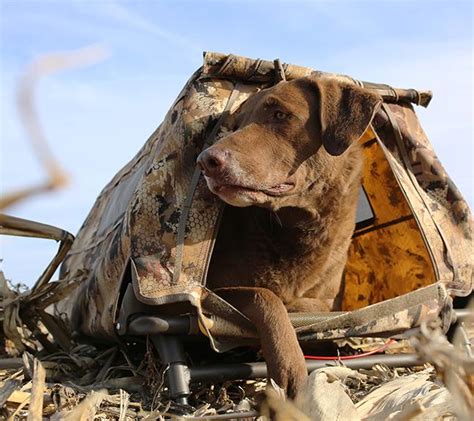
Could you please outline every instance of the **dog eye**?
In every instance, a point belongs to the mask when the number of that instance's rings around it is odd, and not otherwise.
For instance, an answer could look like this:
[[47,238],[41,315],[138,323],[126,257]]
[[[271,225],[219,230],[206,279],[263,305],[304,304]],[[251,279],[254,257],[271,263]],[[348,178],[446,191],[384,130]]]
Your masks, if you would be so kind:
[[287,118],[288,116],[289,115],[281,111],[276,111],[274,114],[275,119],[279,120],[283,120]]

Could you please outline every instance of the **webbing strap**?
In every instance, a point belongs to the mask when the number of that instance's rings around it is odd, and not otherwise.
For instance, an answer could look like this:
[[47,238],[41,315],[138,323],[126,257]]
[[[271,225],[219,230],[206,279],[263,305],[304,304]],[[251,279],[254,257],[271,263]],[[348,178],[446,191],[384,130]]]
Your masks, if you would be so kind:
[[[188,189],[186,198],[183,205],[177,232],[177,238],[176,255],[173,276],[173,282],[177,283],[181,275],[185,233],[186,226],[193,199],[201,174],[201,169],[197,166],[196,166]],[[225,107],[219,118],[208,137],[203,147],[203,150],[213,143],[220,127],[227,117],[233,104],[237,98],[241,84],[242,83],[236,83],[228,99]]]

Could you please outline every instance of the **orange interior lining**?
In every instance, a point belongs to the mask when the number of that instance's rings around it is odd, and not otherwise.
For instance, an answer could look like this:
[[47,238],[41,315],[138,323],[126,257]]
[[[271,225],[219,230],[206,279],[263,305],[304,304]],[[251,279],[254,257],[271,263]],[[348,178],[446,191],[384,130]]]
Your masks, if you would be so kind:
[[364,145],[365,164],[363,172],[362,183],[375,216],[373,224],[356,231],[350,248],[345,273],[345,290],[343,302],[343,310],[352,310],[404,294],[435,282],[435,276],[432,264],[422,236],[382,150],[376,141],[367,141],[367,135],[360,140]]

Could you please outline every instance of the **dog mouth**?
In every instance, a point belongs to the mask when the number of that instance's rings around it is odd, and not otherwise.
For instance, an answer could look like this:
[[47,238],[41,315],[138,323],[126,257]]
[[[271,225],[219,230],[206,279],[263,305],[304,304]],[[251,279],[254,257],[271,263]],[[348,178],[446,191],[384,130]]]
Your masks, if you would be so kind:
[[290,192],[295,187],[295,183],[291,181],[287,181],[270,187],[258,187],[235,183],[220,183],[211,177],[205,176],[206,181],[210,190],[217,195],[226,195],[230,194],[234,195],[243,194],[254,194],[263,193],[268,196],[278,197]]

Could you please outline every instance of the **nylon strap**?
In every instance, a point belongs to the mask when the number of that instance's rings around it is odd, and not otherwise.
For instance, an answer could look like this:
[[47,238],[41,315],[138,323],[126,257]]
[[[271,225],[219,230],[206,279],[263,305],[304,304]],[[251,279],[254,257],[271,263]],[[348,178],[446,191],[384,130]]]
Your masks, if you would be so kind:
[[[177,240],[175,264],[173,275],[173,282],[177,283],[180,277],[182,269],[182,264],[186,226],[194,195],[201,176],[201,169],[196,165],[188,190],[188,191],[182,210],[179,224],[177,232]],[[236,83],[228,99],[225,107],[219,118],[208,137],[204,145],[203,150],[212,144],[222,124],[228,116],[230,110],[240,91],[241,83]]]

